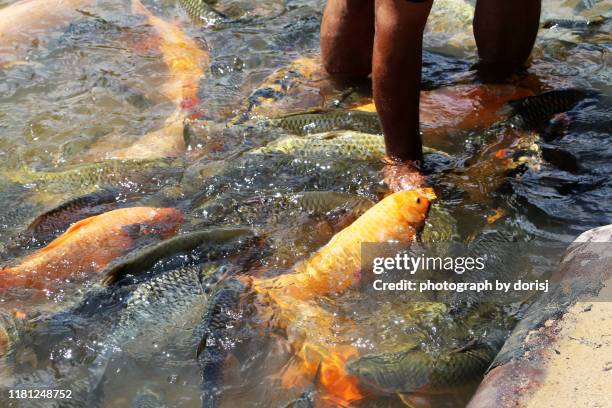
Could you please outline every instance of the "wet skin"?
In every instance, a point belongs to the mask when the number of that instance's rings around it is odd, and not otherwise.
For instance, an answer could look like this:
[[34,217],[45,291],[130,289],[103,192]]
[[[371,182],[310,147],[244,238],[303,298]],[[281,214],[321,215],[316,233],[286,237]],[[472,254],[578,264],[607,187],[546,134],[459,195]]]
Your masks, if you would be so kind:
[[[321,49],[324,66],[331,76],[343,84],[365,78],[371,73],[376,107],[381,119],[388,158],[401,162],[422,160],[422,150],[419,129],[419,101],[423,31],[432,5],[432,0],[329,0],[325,9],[321,30]],[[542,0],[477,0],[474,21],[474,32],[480,60],[480,71],[484,79],[494,81],[504,78],[522,68],[530,55],[537,33]]]

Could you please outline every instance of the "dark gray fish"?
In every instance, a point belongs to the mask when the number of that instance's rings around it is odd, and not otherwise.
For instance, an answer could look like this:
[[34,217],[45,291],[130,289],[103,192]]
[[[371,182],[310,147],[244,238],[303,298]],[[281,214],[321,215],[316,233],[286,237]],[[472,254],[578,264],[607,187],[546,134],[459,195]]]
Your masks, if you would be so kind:
[[[434,315],[417,325],[422,327],[414,332],[415,342],[407,345],[404,350],[367,355],[349,362],[346,367],[350,373],[358,378],[359,383],[371,389],[398,394],[405,402],[413,398],[427,400],[437,395],[454,394],[477,383],[498,353],[516,321],[513,314],[507,308],[491,303],[463,304],[452,309],[440,308],[433,310]],[[430,331],[434,337],[430,338]]]
[[512,110],[513,117],[510,120],[511,123],[523,129],[530,130],[540,130],[547,125],[553,115],[565,112],[571,109],[584,99],[599,95],[596,91],[572,88],[566,89],[558,89],[544,92],[540,94],[508,103]]
[[198,320],[207,308],[209,288],[226,273],[226,266],[213,263],[197,266],[187,266],[165,272],[146,282],[140,284],[130,295],[115,327],[104,342],[99,353],[88,372],[89,390],[98,389],[102,381],[110,360],[114,355],[119,355],[131,346],[137,343],[141,349],[142,340],[146,338],[146,344],[156,344],[162,347],[178,326],[194,327]]
[[553,28],[572,29],[577,29],[582,30],[597,27],[604,23],[606,19],[603,16],[598,18],[588,19],[550,19],[545,21],[542,25],[543,28],[549,29]]
[[462,349],[450,350],[436,357],[417,348],[394,353],[384,353],[366,356],[348,363],[347,368],[350,373],[358,378],[360,383],[369,387],[386,392],[399,394],[422,393],[443,394],[467,383],[476,381],[481,378],[499,350],[484,344],[479,344]]
[[221,243],[234,240],[245,239],[251,238],[255,235],[251,229],[243,228],[219,228],[210,230],[200,231],[179,235],[164,241],[157,243],[135,250],[111,263],[102,273],[104,276],[103,284],[109,285],[114,283],[129,274],[134,275],[139,274],[149,269],[159,260],[184,251],[189,251],[194,249],[205,242],[214,243]]
[[218,406],[220,400],[224,363],[226,358],[241,341],[241,332],[245,319],[249,312],[245,305],[251,304],[245,299],[250,293],[250,283],[236,278],[231,278],[218,287],[211,297],[208,307],[203,319],[204,334],[197,351],[198,362],[201,368],[202,376],[202,408],[213,408]]
[[36,217],[29,225],[22,234],[14,240],[14,244],[23,247],[36,247],[44,245],[65,231],[72,224],[85,218],[97,215],[115,209],[118,205],[117,200],[119,195],[119,191],[114,189],[100,189],[100,190],[69,200],[48,211]]

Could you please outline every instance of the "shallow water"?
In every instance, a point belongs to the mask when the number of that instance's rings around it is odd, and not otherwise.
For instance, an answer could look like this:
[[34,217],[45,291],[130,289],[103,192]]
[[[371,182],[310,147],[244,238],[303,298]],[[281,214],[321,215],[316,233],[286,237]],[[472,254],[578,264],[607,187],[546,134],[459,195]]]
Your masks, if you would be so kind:
[[[232,257],[211,252],[172,258],[175,264],[216,257],[259,276],[280,274],[315,251],[342,227],[325,217],[272,199],[304,191],[325,190],[354,193],[378,201],[385,193],[378,161],[350,162],[243,159],[234,155],[283,135],[275,130],[245,127],[256,117],[321,107],[349,107],[369,93],[368,85],[347,89],[336,88],[313,63],[300,72],[287,67],[298,57],[318,55],[318,31],[324,1],[219,1],[215,6],[233,21],[210,19],[195,25],[173,1],[149,1],[144,4],[158,16],[178,20],[183,30],[212,55],[210,67],[199,83],[199,104],[191,109],[190,137],[184,167],[188,169],[178,189],[157,187],[122,196],[122,205],[182,205],[188,200],[193,209],[183,227],[184,232],[220,223],[214,217],[223,224],[248,224],[269,235],[268,246]],[[0,174],[27,169],[62,168],[69,164],[93,161],[161,127],[176,108],[159,90],[168,78],[153,28],[141,17],[131,14],[128,2],[101,0],[77,13],[79,18],[41,35],[18,64],[0,70]],[[567,241],[587,229],[612,222],[612,205],[610,121],[611,21],[587,30],[541,29],[529,74],[514,81],[535,91],[569,87],[596,89],[604,96],[586,99],[566,114],[563,136],[544,143],[552,155],[519,173],[500,179],[461,179],[465,165],[478,145],[471,142],[483,135],[483,127],[461,129],[438,126],[447,117],[435,118],[424,129],[424,144],[452,154],[450,159],[434,155],[424,164],[431,184],[437,190],[439,205],[456,220],[454,240],[463,241],[488,231],[508,230],[522,237]],[[99,352],[138,280],[121,282],[120,288],[95,293],[99,276],[87,276],[84,282],[68,281],[41,297],[26,289],[1,295],[4,307],[32,311],[36,327],[11,357],[15,374],[42,373],[45,381],[86,377],[87,367]],[[99,397],[103,407],[130,406],[137,393],[151,389],[173,407],[201,407],[201,376],[195,355],[202,336],[201,316],[185,316],[183,321],[170,321],[158,338],[148,338],[128,344],[111,359]],[[413,299],[392,300],[354,291],[338,299],[322,299],[316,304],[334,316],[334,344],[352,345],[365,353],[383,351],[412,338],[405,319]],[[243,346],[229,362],[223,406],[283,406],[315,386],[307,381],[290,388],[281,385],[276,372],[292,358],[288,345],[278,338],[265,345]],[[423,90],[479,83],[472,68],[475,59],[469,19],[447,20],[448,13],[433,14],[425,42]],[[15,262],[29,251],[10,251],[10,244],[35,216],[85,191],[43,191],[0,175],[0,250],[6,262]],[[590,17],[589,13],[569,1],[545,0],[542,19]],[[403,406],[393,394],[375,395],[359,406]],[[459,407],[469,390],[439,403]],[[225,159],[226,170],[218,174],[211,162]],[[535,260],[536,266],[547,272],[547,262]],[[497,221],[486,221],[496,211],[503,216]],[[202,177],[201,168],[212,172],[213,177]],[[432,342],[445,340],[433,331]],[[84,298],[86,303],[69,309]],[[307,79],[301,74],[314,70]],[[239,121],[243,127],[227,125]]]

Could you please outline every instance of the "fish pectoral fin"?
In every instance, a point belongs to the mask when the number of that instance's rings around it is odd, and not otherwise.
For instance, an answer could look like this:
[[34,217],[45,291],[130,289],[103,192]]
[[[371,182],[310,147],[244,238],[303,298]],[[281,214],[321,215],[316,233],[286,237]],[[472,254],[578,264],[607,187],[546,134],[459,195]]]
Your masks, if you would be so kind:
[[342,131],[330,131],[328,132],[327,132],[318,136],[317,139],[322,140],[331,140],[335,139],[343,134]]
[[402,402],[407,406],[411,408],[431,408],[431,404],[429,400],[425,397],[414,394],[407,394],[397,393]]
[[294,112],[286,114],[281,115],[274,118],[272,119],[283,119],[290,118],[296,116],[300,116],[306,114],[323,114],[328,113],[333,111],[333,109],[327,108],[315,107],[309,109],[305,111]]
[[199,359],[200,355],[203,353],[206,348],[207,343],[208,339],[208,333],[205,333],[198,345],[197,349],[196,350],[196,360]]
[[460,353],[475,349],[479,347],[479,343],[474,339],[470,339],[465,345],[459,346],[451,350],[450,353]]

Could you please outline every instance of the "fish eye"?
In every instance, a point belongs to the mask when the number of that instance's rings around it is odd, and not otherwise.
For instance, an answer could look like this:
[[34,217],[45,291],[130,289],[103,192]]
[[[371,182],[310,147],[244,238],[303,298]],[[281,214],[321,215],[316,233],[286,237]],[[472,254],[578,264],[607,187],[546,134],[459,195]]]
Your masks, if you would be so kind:
[[418,204],[420,204],[421,200],[420,197],[417,197],[416,202]]

